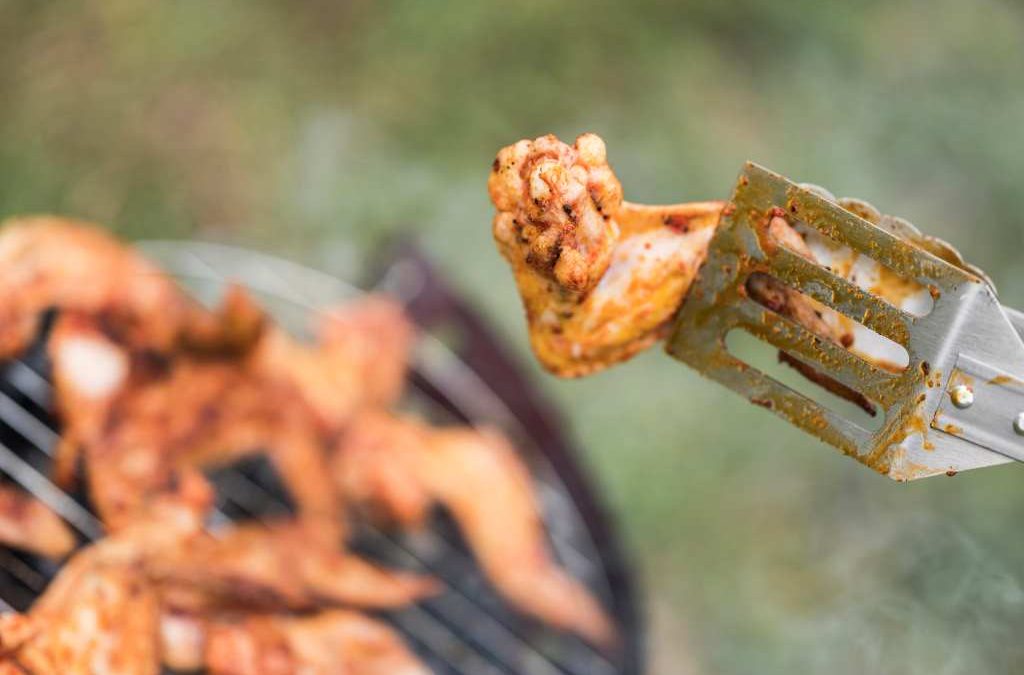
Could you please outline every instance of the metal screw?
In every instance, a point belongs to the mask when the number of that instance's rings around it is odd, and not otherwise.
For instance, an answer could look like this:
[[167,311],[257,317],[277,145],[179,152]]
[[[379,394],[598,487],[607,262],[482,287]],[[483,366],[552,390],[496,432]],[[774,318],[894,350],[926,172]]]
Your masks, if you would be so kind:
[[974,402],[974,393],[971,388],[965,385],[957,385],[951,390],[950,394],[953,405],[960,409],[965,409],[970,407]]
[[1019,435],[1024,436],[1024,412],[1018,414],[1013,424],[1014,431]]

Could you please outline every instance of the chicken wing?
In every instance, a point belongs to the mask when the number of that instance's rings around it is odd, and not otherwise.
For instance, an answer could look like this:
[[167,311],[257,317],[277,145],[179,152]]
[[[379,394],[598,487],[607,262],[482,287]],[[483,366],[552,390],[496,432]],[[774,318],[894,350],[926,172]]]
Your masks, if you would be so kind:
[[482,432],[464,428],[433,428],[413,420],[378,413],[359,417],[340,443],[334,459],[334,471],[341,490],[352,499],[382,510],[407,525],[420,522],[429,503],[440,503],[452,514],[485,572],[500,593],[521,610],[558,627],[575,632],[602,647],[615,643],[615,631],[609,618],[587,589],[558,567],[548,551],[529,472],[505,438],[494,432]]
[[[134,353],[107,337],[93,318],[71,314],[60,317],[48,347],[52,358],[60,410],[67,427],[62,456],[75,456],[78,448],[84,449],[91,496],[105,524],[117,530],[150,496],[173,484],[180,468],[226,464],[252,453],[267,452],[295,498],[303,517],[320,524],[318,530],[325,540],[340,542],[341,522],[334,487],[328,473],[316,422],[309,408],[289,388],[283,388],[233,359],[184,356],[162,360],[148,352]],[[59,465],[66,468],[74,462],[63,458]]]
[[603,140],[592,134],[584,134],[570,147],[551,135],[505,147],[495,159],[488,185],[491,198],[498,211],[493,222],[493,235],[500,251],[511,266],[525,307],[532,347],[541,363],[555,374],[570,377],[585,375],[626,359],[662,338],[705,254],[723,204],[715,202],[652,207],[623,203],[621,186],[608,164]]
[[0,544],[28,551],[45,557],[57,559],[64,557],[74,549],[76,543],[74,535],[65,523],[54,513],[42,503],[22,491],[7,485],[0,485]]
[[304,618],[266,616],[245,618],[234,622],[220,621],[211,626],[206,649],[206,665],[211,675],[424,675],[430,673],[403,644],[400,638],[385,624],[357,613],[341,610],[335,610]]
[[[663,206],[647,206],[623,201],[620,184],[608,166],[604,142],[594,134],[583,134],[571,147],[551,135],[520,142],[499,151],[487,185],[497,212],[493,222],[493,235],[500,251],[511,267],[525,307],[532,348],[541,364],[558,376],[581,377],[625,360],[664,337],[703,260],[724,206],[722,202],[701,202]],[[835,313],[768,276],[747,285],[753,298],[847,348],[851,339],[849,325],[837,319]],[[873,413],[875,408],[861,395],[784,354],[782,359],[816,382]],[[768,220],[769,231],[776,240],[813,259],[805,240],[781,217]]]
[[254,314],[237,291],[230,293],[219,313],[211,313],[182,293],[171,277],[97,225],[51,216],[12,218],[0,225],[0,353],[0,361],[20,354],[34,339],[41,318],[48,309],[74,310],[102,318],[107,330],[116,332],[123,341],[137,346],[164,351],[180,345],[206,351],[242,350],[254,341],[263,318]]
[[149,566],[150,572],[165,586],[187,589],[195,593],[179,593],[171,604],[176,610],[195,612],[211,610],[211,606],[197,606],[196,602],[217,607],[280,608],[303,609],[336,604],[380,609],[395,608],[409,604],[438,590],[437,582],[422,576],[385,570],[355,555],[326,548],[300,524],[282,521],[269,527],[255,524],[235,527],[220,537],[208,535],[190,543],[189,547],[152,561]]
[[167,275],[100,228],[80,222],[53,217],[42,216],[9,220],[0,227],[0,346],[0,358],[8,358],[21,352],[33,340],[42,314],[52,307],[80,310],[103,315],[127,336],[146,344],[168,347],[175,341],[189,311],[189,304]]
[[212,495],[204,479],[196,473],[185,473],[175,489],[150,502],[145,512],[120,534],[103,539],[78,553],[68,561],[27,615],[9,614],[0,617],[0,652],[5,662],[33,675],[156,675],[159,671],[158,624],[161,610],[158,590],[146,572],[146,559],[158,559],[172,551],[188,548],[190,540],[201,532],[202,519],[211,502]]
[[138,569],[129,564],[104,561],[101,556],[83,555],[72,558],[25,618],[7,616],[0,624],[0,643],[4,644],[7,659],[33,675],[94,675],[98,673],[113,675],[158,675],[159,669],[156,635],[158,615],[157,594]]
[[325,428],[336,431],[363,407],[389,406],[397,400],[404,386],[408,361],[414,335],[412,325],[399,304],[386,298],[373,296],[317,315],[316,344],[302,344],[280,329],[269,331],[259,343],[249,361],[256,370],[276,381],[288,383],[316,413]]

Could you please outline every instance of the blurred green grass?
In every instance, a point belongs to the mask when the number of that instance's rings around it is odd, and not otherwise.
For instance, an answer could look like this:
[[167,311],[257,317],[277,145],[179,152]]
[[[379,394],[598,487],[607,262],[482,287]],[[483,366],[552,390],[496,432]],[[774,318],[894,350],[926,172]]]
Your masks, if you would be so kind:
[[0,22],[0,215],[44,211],[102,221],[129,237],[195,237],[238,242],[296,257],[339,274],[353,274],[362,253],[395,231],[415,231],[466,294],[511,338],[538,380],[559,400],[620,517],[644,574],[653,616],[656,671],[667,673],[1012,673],[1024,669],[1024,601],[1023,474],[1014,466],[900,486],[881,479],[653,353],[583,382],[555,382],[528,360],[521,315],[511,281],[491,244],[485,179],[494,151],[511,141],[552,131],[569,140],[586,129],[602,134],[630,199],[651,202],[724,197],[741,163],[748,158],[842,194],[861,196],[956,244],[994,277],[1006,303],[1024,305],[1024,234],[1019,215],[1023,105],[1024,14],[1016,3],[902,0],[853,3],[688,2],[370,2],[68,3],[1,0]]

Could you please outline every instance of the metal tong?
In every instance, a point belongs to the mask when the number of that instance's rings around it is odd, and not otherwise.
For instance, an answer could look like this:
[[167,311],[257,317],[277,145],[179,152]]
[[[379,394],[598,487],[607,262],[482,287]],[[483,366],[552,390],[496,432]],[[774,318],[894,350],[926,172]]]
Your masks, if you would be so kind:
[[[887,476],[902,481],[1024,459],[1024,313],[1000,306],[993,286],[981,272],[966,264],[948,244],[921,234],[903,220],[891,219],[888,228],[866,221],[864,210],[839,202],[820,189],[800,185],[750,162],[741,173],[700,272],[680,312],[667,348],[671,355]],[[910,357],[903,369],[888,368],[829,340],[751,298],[746,283],[755,272],[769,276],[900,346]],[[899,277],[927,289],[933,300],[930,312],[917,317],[841,275],[770,239],[768,223],[777,216],[876,262]],[[885,418],[873,431],[858,421],[790,388],[732,354],[726,344],[726,336],[739,328],[870,400]]]

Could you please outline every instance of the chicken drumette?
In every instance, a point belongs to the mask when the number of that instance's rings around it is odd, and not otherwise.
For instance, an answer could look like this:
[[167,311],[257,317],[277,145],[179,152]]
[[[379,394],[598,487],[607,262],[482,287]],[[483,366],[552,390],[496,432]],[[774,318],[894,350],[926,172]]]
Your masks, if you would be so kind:
[[685,294],[705,253],[723,204],[718,201],[653,207],[623,202],[621,185],[608,165],[604,142],[594,134],[583,134],[572,147],[549,135],[532,141],[524,140],[501,150],[493,164],[488,185],[491,198],[498,211],[492,228],[499,250],[511,266],[525,306],[532,346],[542,365],[560,376],[582,376],[621,361],[659,340]]

